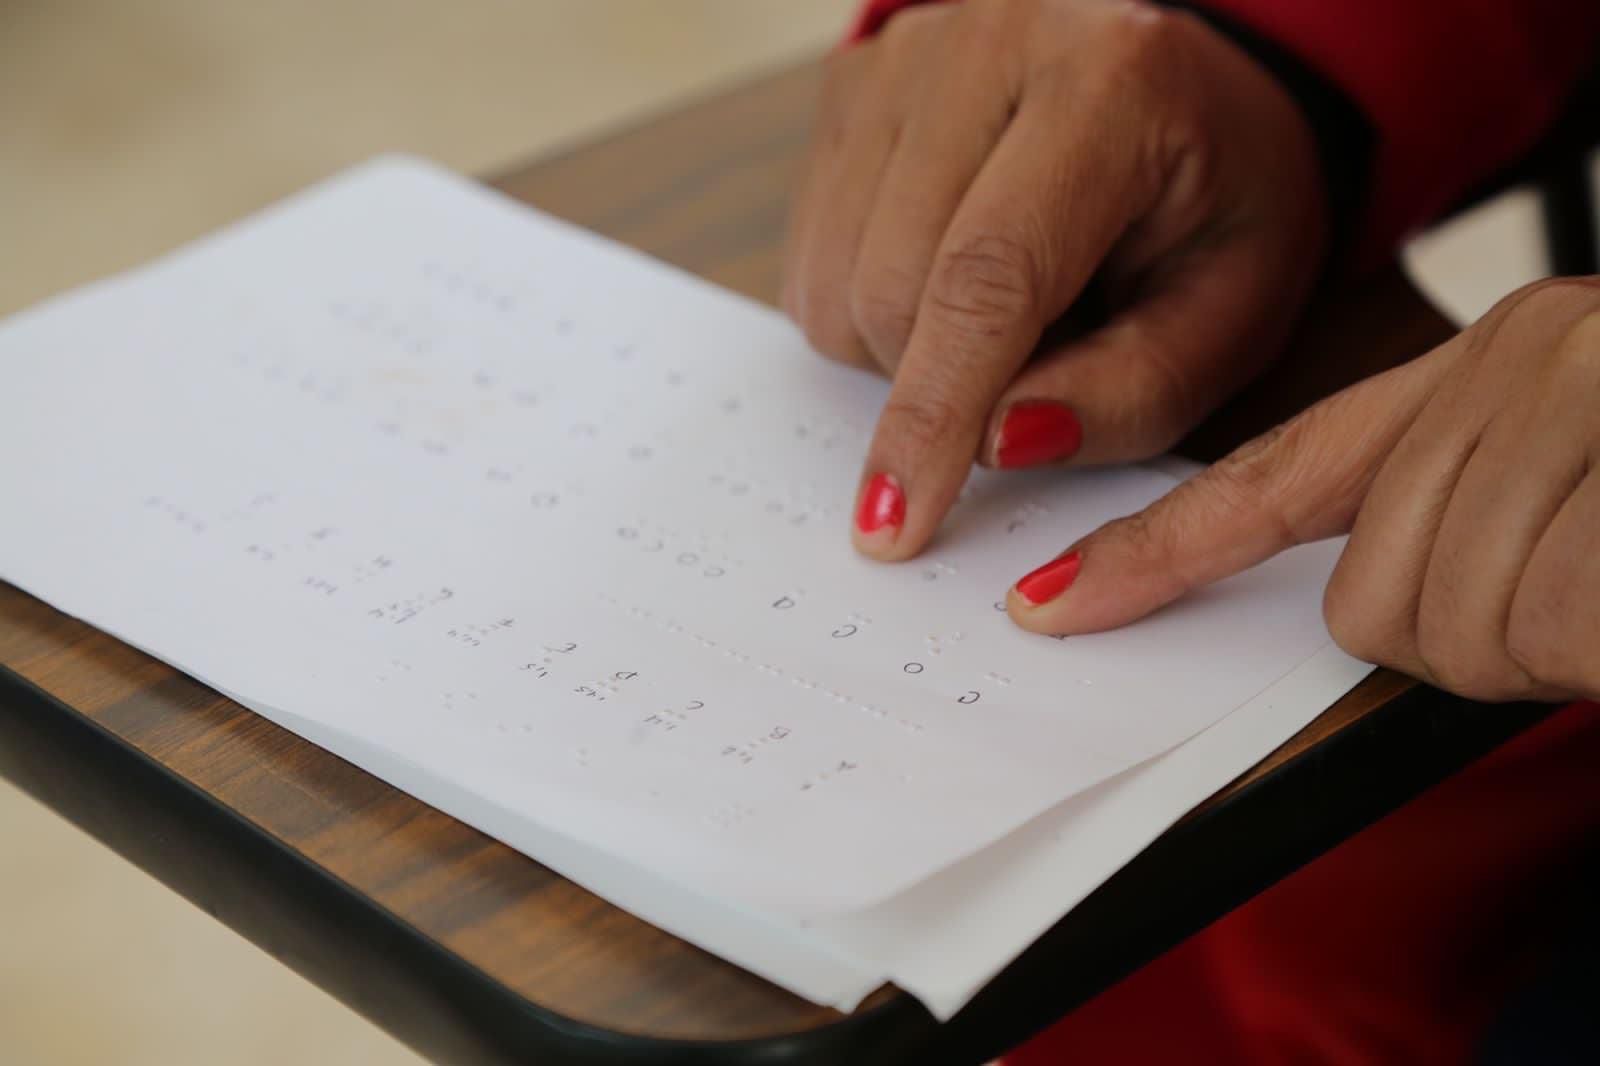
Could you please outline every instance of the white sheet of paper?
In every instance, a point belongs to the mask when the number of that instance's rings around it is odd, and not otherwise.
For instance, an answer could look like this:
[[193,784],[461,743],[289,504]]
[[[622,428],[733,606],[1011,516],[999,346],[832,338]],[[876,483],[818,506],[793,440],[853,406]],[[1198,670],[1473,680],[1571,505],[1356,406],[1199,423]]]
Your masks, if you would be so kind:
[[1330,645],[1249,703],[1179,747],[1076,796],[993,845],[885,903],[857,913],[829,918],[817,926],[820,943],[865,961],[919,999],[941,1020],[953,1015],[1011,960],[1185,813],[1238,776],[1312,720],[1372,670]]
[[[1303,547],[1127,631],[1059,642],[1018,632],[994,606],[1009,580],[1104,520],[1140,507],[1176,483],[1159,469],[975,478],[935,547],[918,562],[890,568],[855,558],[845,535],[851,491],[883,386],[815,358],[777,315],[417,161],[373,162],[142,270],[58,300],[0,325],[0,380],[12,416],[0,424],[0,454],[30,458],[0,465],[0,576],[211,682],[256,709],[624,903],[646,881],[778,933],[740,961],[819,1000],[858,999],[893,956],[911,984],[920,965],[872,931],[948,871],[1074,796],[1162,755],[1329,652],[1318,599],[1338,545]],[[1202,796],[1173,784],[1126,840],[1148,837]],[[1227,742],[1184,780],[1255,758],[1267,749]],[[663,905],[631,908],[695,938]],[[1033,926],[1066,909],[1035,903]]]

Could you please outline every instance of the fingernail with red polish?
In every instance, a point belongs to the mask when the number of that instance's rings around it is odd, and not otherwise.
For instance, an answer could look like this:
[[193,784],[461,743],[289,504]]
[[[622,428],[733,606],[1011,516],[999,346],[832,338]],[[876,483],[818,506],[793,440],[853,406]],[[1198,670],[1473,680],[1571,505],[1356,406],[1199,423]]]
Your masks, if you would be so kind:
[[1074,582],[1081,565],[1081,552],[1073,551],[1047,563],[1020,579],[1015,586],[1017,593],[1031,606],[1037,606],[1057,598]]
[[905,496],[898,482],[890,475],[879,473],[870,478],[861,495],[856,516],[857,527],[863,533],[869,534],[885,528],[897,529],[903,524],[906,510]]
[[1081,423],[1070,407],[1050,401],[1022,401],[1012,405],[1003,416],[997,435],[995,451],[995,464],[1002,468],[1026,467],[1069,458],[1080,449],[1083,434]]

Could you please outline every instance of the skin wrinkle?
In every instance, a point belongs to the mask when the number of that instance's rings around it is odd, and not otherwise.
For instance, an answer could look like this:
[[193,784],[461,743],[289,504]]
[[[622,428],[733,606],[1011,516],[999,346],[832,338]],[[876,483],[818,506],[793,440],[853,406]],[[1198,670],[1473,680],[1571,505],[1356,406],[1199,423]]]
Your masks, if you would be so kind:
[[[1591,466],[1585,480],[1570,494],[1542,533],[1523,571],[1512,599],[1507,626],[1507,651],[1529,675],[1542,681],[1546,687],[1546,698],[1595,698],[1600,692],[1600,671],[1592,670],[1586,678],[1580,668],[1572,677],[1550,675],[1566,673],[1556,661],[1557,670],[1549,669],[1552,659],[1560,659],[1559,653],[1552,653],[1551,649],[1560,647],[1563,639],[1570,637],[1568,620],[1560,613],[1560,598],[1554,603],[1542,602],[1530,607],[1524,603],[1524,586],[1535,576],[1543,576],[1537,564],[1543,554],[1553,554],[1560,560],[1575,555],[1548,547],[1564,511],[1590,482],[1595,468]],[[1531,613],[1537,621],[1531,624],[1534,636],[1526,641],[1513,640],[1514,619]],[[1592,648],[1579,662],[1593,662],[1597,656]],[[1513,649],[1525,646],[1533,650],[1519,654]]]
[[[1441,661],[1437,637],[1429,638],[1432,627],[1425,625],[1431,618],[1425,616],[1426,592],[1429,581],[1442,581],[1448,584],[1450,578],[1434,574],[1435,553],[1438,546],[1437,535],[1446,515],[1455,486],[1482,442],[1484,432],[1480,429],[1469,440],[1463,452],[1456,454],[1434,488],[1433,498],[1423,516],[1425,525],[1431,526],[1431,533],[1425,537],[1423,553],[1415,569],[1421,571],[1417,594],[1404,600],[1408,613],[1405,620],[1418,665],[1427,679],[1442,685],[1448,672],[1440,668]],[[1450,647],[1451,642],[1447,639],[1444,647]]]

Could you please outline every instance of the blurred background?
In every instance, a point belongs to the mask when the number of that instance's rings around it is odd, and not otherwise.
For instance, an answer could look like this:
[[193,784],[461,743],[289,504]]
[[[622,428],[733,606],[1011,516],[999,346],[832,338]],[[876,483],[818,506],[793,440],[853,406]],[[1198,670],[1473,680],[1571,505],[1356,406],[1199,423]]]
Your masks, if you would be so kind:
[[[715,89],[820,53],[837,38],[857,0],[275,0],[0,0],[0,315],[155,255],[366,156],[389,149],[419,152],[467,173],[491,174]],[[401,1064],[419,1061],[404,1048],[173,894],[0,781],[0,1062],[7,1066],[185,1066],[204,1063]],[[1474,317],[1504,292],[1544,271],[1532,198],[1514,193],[1424,237],[1407,252],[1408,262],[1429,293],[1457,318]]]

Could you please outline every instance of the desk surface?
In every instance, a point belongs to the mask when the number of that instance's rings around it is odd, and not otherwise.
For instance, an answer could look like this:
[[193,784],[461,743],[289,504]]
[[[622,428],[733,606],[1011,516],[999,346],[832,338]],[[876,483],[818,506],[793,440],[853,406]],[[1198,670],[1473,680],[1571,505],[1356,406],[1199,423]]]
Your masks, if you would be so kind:
[[[529,859],[403,794],[131,648],[0,583],[0,772],[205,909],[429,1056],[451,1062],[610,1061],[977,1062],[998,1052],[1534,720],[1535,708],[1486,713],[1381,671],[1161,839],[1037,943],[954,1021],[940,1028],[909,998],[887,987],[848,1017],[804,1002],[618,910]],[[506,176],[496,184],[513,195],[762,300],[773,298],[787,187],[804,142],[819,70],[808,66],[759,81]],[[1345,380],[1418,354],[1450,332],[1395,270],[1351,290],[1326,294],[1281,369],[1193,437],[1190,454],[1209,456]]]

